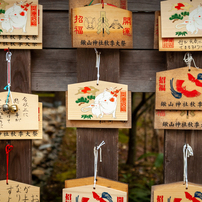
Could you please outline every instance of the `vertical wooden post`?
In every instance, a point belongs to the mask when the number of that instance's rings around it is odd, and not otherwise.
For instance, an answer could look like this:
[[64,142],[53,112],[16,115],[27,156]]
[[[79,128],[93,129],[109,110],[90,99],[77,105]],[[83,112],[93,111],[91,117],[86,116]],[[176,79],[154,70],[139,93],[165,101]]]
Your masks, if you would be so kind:
[[[31,173],[32,169],[31,170],[32,160],[32,140],[16,140],[14,141],[12,140],[10,141],[14,148],[10,153],[9,158],[9,179],[25,183],[31,184],[31,177],[32,177]],[[11,85],[11,91],[27,93],[31,93],[31,55],[29,50],[11,50],[12,54],[11,72],[12,76]],[[6,53],[1,49],[0,57],[1,65],[0,70],[1,68],[0,81],[0,91],[4,91],[4,88],[7,84],[7,74]],[[0,157],[1,161],[0,172],[0,180],[6,180],[6,158],[5,147],[9,141],[0,141]]]
[[[164,167],[164,183],[169,183],[183,180],[183,147],[186,142],[192,147],[194,153],[193,157],[188,158],[188,181],[196,183],[202,183],[202,176],[200,175],[202,168],[202,160],[201,162],[202,152],[201,146],[202,138],[202,131],[196,130],[165,130],[165,144]],[[185,52],[176,52],[178,53],[169,52],[167,55],[167,69],[173,69],[183,67],[187,66],[186,65],[183,60]],[[196,62],[197,66],[201,67],[202,63],[200,58],[201,58],[199,53],[194,52],[192,55]]]
[[[94,155],[93,151],[95,146],[97,146],[104,140],[106,144],[102,148],[102,163],[98,162],[98,176],[105,177],[114,180],[118,180],[118,129],[77,129],[77,178],[83,177],[94,176]],[[96,58],[94,49],[77,49],[77,74],[78,82],[88,81],[97,79],[97,69],[95,66]],[[101,53],[100,72],[100,80],[114,82],[118,82],[119,75],[120,59],[119,54],[119,50],[114,50],[98,49]]]

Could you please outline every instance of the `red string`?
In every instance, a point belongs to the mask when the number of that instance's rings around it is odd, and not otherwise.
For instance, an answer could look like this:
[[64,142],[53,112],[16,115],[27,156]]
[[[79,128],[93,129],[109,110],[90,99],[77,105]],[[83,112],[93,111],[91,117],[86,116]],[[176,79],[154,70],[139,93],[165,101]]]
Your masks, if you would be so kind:
[[104,0],[101,0],[102,8],[104,8]]
[[8,183],[8,171],[9,157],[9,152],[11,152],[13,148],[13,146],[8,144],[5,148],[7,161],[7,168],[6,181],[7,185]]

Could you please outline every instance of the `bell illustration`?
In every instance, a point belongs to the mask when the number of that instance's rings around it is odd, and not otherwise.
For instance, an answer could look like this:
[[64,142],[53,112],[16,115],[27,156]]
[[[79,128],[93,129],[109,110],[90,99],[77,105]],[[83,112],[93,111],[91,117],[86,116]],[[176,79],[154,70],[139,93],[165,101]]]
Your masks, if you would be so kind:
[[18,106],[16,104],[12,104],[9,109],[10,112],[14,114],[15,113],[18,111]]
[[8,113],[9,111],[9,105],[8,104],[4,104],[2,107],[3,108],[3,112]]

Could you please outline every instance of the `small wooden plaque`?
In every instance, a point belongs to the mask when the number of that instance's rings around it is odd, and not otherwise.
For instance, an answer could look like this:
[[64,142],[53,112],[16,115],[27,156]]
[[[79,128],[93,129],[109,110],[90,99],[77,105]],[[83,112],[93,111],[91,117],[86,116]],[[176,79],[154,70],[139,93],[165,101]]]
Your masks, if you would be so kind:
[[22,2],[22,1],[17,2],[13,0],[3,0],[0,5],[0,13],[1,17],[0,30],[1,35],[38,35],[38,0],[34,0],[26,1]]
[[102,3],[97,5],[88,6],[86,7],[76,8],[72,10],[72,41],[73,47],[80,48],[115,48],[120,49],[133,48],[133,42],[132,19],[132,12],[127,10],[118,8],[108,5],[104,5],[104,8],[102,8]]
[[127,197],[128,193],[128,185],[126,184],[110,180],[103,178],[97,177],[97,180],[96,185],[94,190],[93,187],[94,179],[93,177],[89,177],[87,178],[83,178],[72,180],[66,180],[65,183],[65,187],[67,187],[63,189],[63,202],[65,202],[69,199],[71,199],[71,202],[76,202],[78,199],[82,201],[101,200],[105,201],[104,199],[108,200],[109,201],[126,202],[128,201]]
[[[11,47],[11,43],[13,48],[15,46],[13,45],[20,46],[17,44],[21,43],[22,45],[21,47],[24,49],[23,46],[24,43],[26,46],[27,42],[28,44],[33,43],[33,44],[38,43],[42,44],[42,33],[43,17],[43,6],[41,5],[39,5],[38,28],[38,35],[21,35],[17,36],[9,35],[10,36],[4,35],[0,35],[0,42],[5,42],[4,44],[8,43],[10,46],[8,47]],[[2,46],[3,44],[4,43],[0,43]],[[33,47],[35,46],[30,46]]]
[[162,202],[166,201],[173,202],[193,201],[198,202],[202,200],[202,186],[197,184],[189,183],[188,184],[188,189],[186,189],[186,185],[183,184],[183,182],[179,182],[175,183],[161,185],[157,185],[152,187],[152,197],[151,202]]
[[[38,118],[38,97],[37,95],[21,93],[12,92],[13,103],[18,105],[18,112],[14,114],[8,113],[3,112],[2,107],[2,105],[6,103],[7,96],[8,92],[1,92],[0,95],[0,131],[10,131],[33,130],[37,130],[39,129]],[[8,104],[11,105],[11,97]]]
[[[159,32],[159,51],[202,51],[202,39],[201,37],[189,38],[162,38],[161,36],[161,32]],[[158,19],[159,25],[159,30],[161,30],[161,20],[159,15],[159,21]]]
[[202,4],[200,0],[196,0],[192,1],[188,0],[183,0],[182,2],[176,1],[161,1],[161,10],[162,38],[176,38],[181,37],[179,38],[188,37],[202,37]]
[[23,202],[27,201],[40,202],[40,188],[38,187],[23,183],[10,180],[8,181],[8,185],[6,184],[6,180],[2,180],[1,182],[0,180],[0,201],[3,202],[8,202],[6,201],[13,202]]
[[99,81],[99,85],[97,85],[97,81],[91,81],[89,82],[85,82],[74,84],[68,85],[68,120],[94,120],[98,121],[102,120],[117,121],[128,121],[128,86],[126,85],[111,82]]
[[[131,128],[131,118],[132,114],[131,109],[131,93],[129,90],[128,95],[128,108],[129,106],[128,113],[128,121],[93,121],[87,121],[79,120],[81,121],[73,120],[68,120],[68,107],[66,107],[66,117],[67,115],[66,122],[66,127],[70,127],[85,128]],[[66,91],[66,106],[68,106],[68,91]]]
[[185,67],[177,69],[158,72],[156,74],[156,110],[202,110],[202,70],[194,67],[191,67],[191,68],[190,72],[188,67]]
[[21,139],[19,140],[26,139],[42,139],[43,137],[42,138],[43,133],[42,128],[42,103],[38,103],[38,118],[39,130],[28,131],[24,130],[18,131],[0,131],[0,138],[1,140],[16,139],[14,140]]
[[155,113],[155,117],[154,128],[157,129],[172,129],[191,130],[202,130],[202,111],[192,110],[194,111],[184,110],[176,110],[178,111],[171,110],[173,111],[165,110],[166,111],[160,110],[156,110]]

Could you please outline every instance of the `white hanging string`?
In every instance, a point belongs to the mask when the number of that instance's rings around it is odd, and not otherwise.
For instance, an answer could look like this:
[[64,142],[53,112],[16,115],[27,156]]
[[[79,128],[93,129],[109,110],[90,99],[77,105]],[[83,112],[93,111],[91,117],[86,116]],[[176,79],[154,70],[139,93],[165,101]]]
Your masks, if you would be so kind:
[[7,97],[6,104],[8,103],[9,96],[11,96],[11,100],[13,105],[13,101],[11,92],[10,87],[11,89],[11,59],[12,53],[8,50],[6,54],[7,68],[7,86],[3,89],[7,90],[8,88],[8,93]]
[[97,170],[98,156],[98,151],[100,148],[100,162],[102,162],[101,145],[102,147],[105,143],[106,142],[102,141],[99,146],[95,147],[94,148],[94,184],[93,188],[95,189],[97,174]]
[[191,65],[192,60],[194,64],[194,66],[198,69],[200,68],[198,67],[197,67],[195,62],[191,54],[189,52],[184,55],[184,59],[183,59],[185,63],[186,63],[189,68],[190,71]]
[[193,151],[190,145],[189,144],[185,144],[183,148],[184,165],[184,176],[183,174],[184,181],[185,185],[186,183],[186,188],[188,188],[188,178],[187,173],[188,175],[187,170],[187,158],[191,156],[193,156]]
[[94,48],[96,55],[96,61],[97,75],[97,86],[99,84],[99,80],[100,76],[99,72],[100,62],[100,56],[101,52],[98,52],[96,48]]

